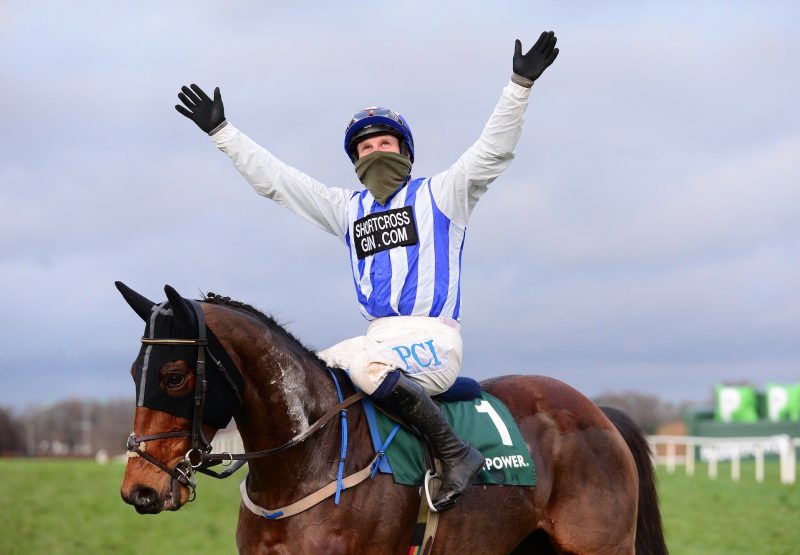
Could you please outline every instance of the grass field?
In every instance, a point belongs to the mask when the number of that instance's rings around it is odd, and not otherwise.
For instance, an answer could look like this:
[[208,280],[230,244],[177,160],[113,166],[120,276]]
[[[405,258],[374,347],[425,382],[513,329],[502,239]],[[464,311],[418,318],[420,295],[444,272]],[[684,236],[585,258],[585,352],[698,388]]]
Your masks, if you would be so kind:
[[671,476],[659,468],[659,493],[668,546],[672,554],[723,555],[743,554],[788,555],[800,555],[800,484],[784,485],[780,483],[778,462],[766,462],[764,483],[755,482],[754,463],[743,462],[741,468],[741,481],[733,482],[730,478],[730,464],[719,464],[717,480],[707,478],[707,465],[698,464],[694,478],[686,477],[681,468]]
[[[100,465],[86,461],[22,460],[0,460],[0,555],[77,554],[137,554],[155,552],[175,553],[222,554],[236,553],[234,537],[239,501],[237,477],[221,482],[200,475],[197,501],[177,512],[141,516],[120,500],[119,489],[124,467],[118,464]],[[698,465],[696,477],[686,478],[681,471],[671,476],[659,470],[659,486],[668,545],[673,555],[733,555],[737,554],[794,555],[800,553],[800,485],[787,486],[779,483],[777,463],[767,463],[765,483],[755,484],[753,466],[743,463],[741,482],[730,482],[728,467],[720,466],[720,478],[714,481],[706,478],[704,465]]]
[[119,492],[125,466],[118,464],[99,465],[89,461],[23,460],[0,460],[0,555],[74,555],[79,554],[130,555],[148,553],[236,554],[234,535],[239,504],[238,479],[234,477],[225,482],[201,476],[199,480],[198,500],[175,512],[167,512],[156,515],[140,515],[122,501]]

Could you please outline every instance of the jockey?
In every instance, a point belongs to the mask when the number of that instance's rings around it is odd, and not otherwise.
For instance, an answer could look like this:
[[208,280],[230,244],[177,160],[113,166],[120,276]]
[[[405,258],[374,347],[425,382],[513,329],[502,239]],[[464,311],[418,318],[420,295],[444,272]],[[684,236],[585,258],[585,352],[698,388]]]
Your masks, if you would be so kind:
[[428,178],[411,178],[415,143],[408,123],[399,113],[384,107],[369,107],[354,114],[345,131],[344,148],[364,189],[357,191],[326,186],[276,158],[227,121],[218,87],[212,100],[196,85],[182,87],[176,109],[210,135],[217,147],[227,155],[256,192],[279,203],[306,220],[341,239],[348,248],[356,292],[361,312],[370,323],[365,336],[348,339],[318,354],[327,364],[348,369],[353,382],[379,406],[424,433],[443,466],[440,489],[433,506],[438,510],[450,509],[471,483],[485,462],[480,452],[458,438],[430,397],[449,389],[461,369],[462,343],[460,331],[461,301],[460,282],[462,250],[468,219],[479,198],[512,161],[532,84],[558,55],[554,33],[545,31],[527,54],[522,53],[520,40],[516,40],[512,75],[480,137],[449,169]]

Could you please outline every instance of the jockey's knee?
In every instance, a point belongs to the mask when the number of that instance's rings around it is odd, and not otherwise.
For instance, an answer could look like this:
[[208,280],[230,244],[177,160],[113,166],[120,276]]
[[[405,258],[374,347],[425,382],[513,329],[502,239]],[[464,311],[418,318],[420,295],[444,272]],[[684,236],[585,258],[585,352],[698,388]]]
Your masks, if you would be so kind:
[[395,366],[384,362],[361,360],[356,359],[351,366],[350,371],[350,376],[355,385],[368,394],[372,394],[381,384],[389,373],[397,369]]
[[381,383],[389,372],[395,370],[395,367],[382,362],[370,362],[366,368],[366,375],[368,379]]

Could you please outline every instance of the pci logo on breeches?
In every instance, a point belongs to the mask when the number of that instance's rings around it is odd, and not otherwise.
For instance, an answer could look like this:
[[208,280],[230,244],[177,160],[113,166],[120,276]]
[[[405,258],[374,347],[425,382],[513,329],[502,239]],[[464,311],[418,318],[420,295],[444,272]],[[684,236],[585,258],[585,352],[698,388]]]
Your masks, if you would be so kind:
[[428,368],[441,366],[441,362],[435,348],[433,338],[427,341],[415,343],[408,345],[398,345],[391,348],[400,358],[405,367],[404,369],[407,374],[414,374],[423,372]]

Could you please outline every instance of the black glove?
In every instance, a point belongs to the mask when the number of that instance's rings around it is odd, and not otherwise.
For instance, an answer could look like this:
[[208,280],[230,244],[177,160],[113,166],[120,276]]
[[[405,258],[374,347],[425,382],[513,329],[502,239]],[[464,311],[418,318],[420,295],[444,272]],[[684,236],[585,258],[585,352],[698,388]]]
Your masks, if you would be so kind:
[[[511,78],[520,85],[530,87],[537,78],[542,74],[545,69],[551,65],[560,51],[555,47],[557,39],[552,31],[542,33],[537,41],[526,55],[522,55],[521,42],[518,40],[515,41],[515,51],[513,61],[513,68],[514,76]],[[515,79],[520,76],[523,79]]]
[[198,85],[192,83],[191,88],[183,86],[178,96],[181,101],[185,106],[177,105],[175,107],[178,112],[195,122],[204,132],[209,133],[216,129],[225,122],[224,107],[221,98],[219,87],[215,88],[213,102],[208,96]]

